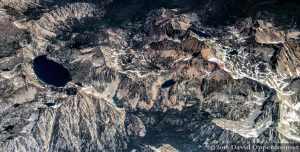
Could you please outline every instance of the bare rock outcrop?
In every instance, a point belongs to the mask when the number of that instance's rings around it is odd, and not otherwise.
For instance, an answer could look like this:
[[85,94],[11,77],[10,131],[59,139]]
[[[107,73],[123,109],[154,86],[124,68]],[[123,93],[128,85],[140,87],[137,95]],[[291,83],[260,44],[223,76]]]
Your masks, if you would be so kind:
[[[269,146],[287,143],[296,144],[300,141],[299,128],[300,115],[299,90],[300,62],[299,29],[289,26],[284,27],[274,24],[281,20],[265,20],[264,12],[258,12],[255,16],[245,17],[245,14],[251,14],[258,8],[267,4],[277,7],[277,2],[261,3],[257,1],[246,2],[255,5],[242,11],[240,16],[230,16],[241,9],[230,4],[241,4],[236,1],[204,1],[198,4],[202,10],[194,6],[171,9],[166,9],[181,4],[176,1],[167,2],[166,8],[152,9],[152,3],[143,1],[131,6],[140,8],[145,5],[149,11],[134,16],[116,26],[110,19],[110,9],[121,8],[127,5],[119,1],[99,1],[95,0],[77,1],[52,1],[40,0],[14,1],[2,0],[0,4],[0,32],[3,37],[0,42],[0,151],[152,151],[212,151],[211,146],[233,143],[244,146],[250,143]],[[39,63],[43,65],[48,64],[49,71],[45,77],[50,79],[58,69],[51,69],[51,64],[62,66],[70,77],[63,86],[55,86],[38,75],[39,70],[34,60],[41,56],[48,61]],[[222,15],[218,14],[222,8],[228,16],[228,23],[221,22]],[[124,10],[113,15],[122,17]],[[161,2],[153,1],[154,5],[162,6]],[[210,20],[216,15],[215,21]],[[231,7],[233,13],[228,13]],[[62,72],[57,72],[63,77]]]

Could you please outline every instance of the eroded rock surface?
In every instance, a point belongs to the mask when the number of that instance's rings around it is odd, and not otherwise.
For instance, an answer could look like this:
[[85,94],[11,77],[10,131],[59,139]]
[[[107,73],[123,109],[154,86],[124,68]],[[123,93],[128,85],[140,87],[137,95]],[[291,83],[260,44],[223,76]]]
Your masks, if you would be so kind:
[[[262,3],[255,0],[246,2],[243,5],[236,1],[204,1],[200,3],[189,0],[184,4],[173,0],[164,3],[156,1],[150,2],[142,1],[138,4],[133,0],[125,4],[119,1],[100,1],[96,0],[80,1],[48,1],[40,0],[14,1],[2,0],[0,4],[0,32],[2,36],[0,42],[0,151],[154,151],[210,151],[211,145],[234,143],[244,145],[250,142],[268,145],[288,143],[296,144],[300,142],[300,105],[298,101],[300,93],[300,71],[299,16],[285,12],[289,8],[295,8],[295,12],[299,12],[299,6],[297,2],[266,1]],[[38,78],[34,70],[34,59],[43,56],[66,69],[71,78],[62,85],[56,87]],[[261,12],[261,7],[281,8],[279,15],[270,9]],[[133,16],[126,16],[122,7],[129,8],[128,14],[141,13]],[[288,22],[284,16],[293,16],[292,23]],[[222,10],[228,17],[217,14]],[[121,12],[111,12],[119,7]],[[120,22],[112,17],[119,17]],[[147,5],[144,11],[139,10]]]

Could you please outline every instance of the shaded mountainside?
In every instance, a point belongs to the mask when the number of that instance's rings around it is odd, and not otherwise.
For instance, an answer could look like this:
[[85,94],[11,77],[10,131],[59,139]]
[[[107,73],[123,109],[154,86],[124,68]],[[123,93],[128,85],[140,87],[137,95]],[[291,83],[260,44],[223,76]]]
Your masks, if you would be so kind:
[[235,0],[204,0],[200,2],[192,0],[182,1],[176,0],[162,1],[132,0],[127,1],[115,0],[66,0],[62,1],[34,0],[19,1],[15,0],[1,0],[0,31],[2,36],[0,42],[0,151],[156,151],[212,151],[211,146],[232,143],[245,146],[250,142],[264,145],[299,144],[300,140],[299,128],[300,114],[300,105],[298,101],[300,94],[300,42],[299,19],[300,6],[298,1],[265,1],[251,0],[243,2]]

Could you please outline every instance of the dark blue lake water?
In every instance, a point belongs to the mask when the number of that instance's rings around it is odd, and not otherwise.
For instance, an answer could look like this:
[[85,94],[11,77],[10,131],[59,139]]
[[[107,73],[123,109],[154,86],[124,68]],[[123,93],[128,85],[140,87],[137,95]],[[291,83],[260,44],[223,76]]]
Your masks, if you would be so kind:
[[160,86],[163,88],[167,88],[175,84],[177,82],[175,80],[171,79],[172,80],[167,80]]
[[64,66],[60,65],[60,64],[48,59],[47,58],[44,54],[43,56],[39,56],[34,59],[33,62],[33,69],[38,78],[44,82],[50,85],[52,85],[56,87],[64,87],[70,80],[71,82],[71,76],[69,72]]

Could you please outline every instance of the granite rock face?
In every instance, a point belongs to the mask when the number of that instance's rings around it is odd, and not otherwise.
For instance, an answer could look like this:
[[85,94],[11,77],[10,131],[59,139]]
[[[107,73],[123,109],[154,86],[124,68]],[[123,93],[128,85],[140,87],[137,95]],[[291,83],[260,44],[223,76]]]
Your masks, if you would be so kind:
[[[2,36],[0,43],[0,151],[154,151],[212,151],[211,146],[231,143],[243,145],[254,143],[265,145],[296,144],[300,142],[300,105],[298,101],[300,94],[300,45],[299,16],[287,12],[291,7],[298,13],[300,7],[297,1],[248,1],[242,4],[238,1],[204,1],[200,3],[189,0],[184,4],[174,0],[168,1],[139,1],[131,0],[127,3],[108,0],[70,0],[64,1],[28,0],[24,1],[4,0],[0,2],[0,32]],[[69,71],[71,78],[64,87],[55,87],[44,82],[35,74],[33,60],[41,55],[59,64]],[[291,16],[291,22],[285,18]],[[279,13],[273,9],[280,9]]]

